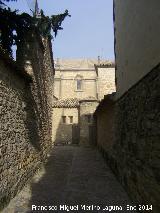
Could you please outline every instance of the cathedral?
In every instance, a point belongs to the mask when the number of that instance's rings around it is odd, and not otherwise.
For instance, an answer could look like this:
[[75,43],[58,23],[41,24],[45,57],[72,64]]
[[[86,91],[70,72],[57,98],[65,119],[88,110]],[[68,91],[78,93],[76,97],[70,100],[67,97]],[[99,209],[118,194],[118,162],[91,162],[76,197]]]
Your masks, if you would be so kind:
[[55,62],[54,92],[53,114],[54,126],[52,132],[52,139],[55,144],[82,144],[86,145],[92,142],[93,144],[94,136],[94,128],[93,115],[99,103],[104,97],[104,95],[110,94],[115,91],[115,67],[114,63],[110,61],[104,60],[102,61],[98,56],[98,60],[92,59],[57,59]]

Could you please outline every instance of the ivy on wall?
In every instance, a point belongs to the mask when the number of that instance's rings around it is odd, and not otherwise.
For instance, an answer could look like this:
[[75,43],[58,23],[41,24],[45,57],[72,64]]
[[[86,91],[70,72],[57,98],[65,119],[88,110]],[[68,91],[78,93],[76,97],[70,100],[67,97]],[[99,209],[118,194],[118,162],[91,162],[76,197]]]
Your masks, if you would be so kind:
[[[12,11],[8,8],[7,10],[6,8],[4,9],[0,8],[0,43],[2,48],[7,51],[10,56],[12,56],[12,48],[11,50],[12,45],[17,44],[17,43],[21,38],[24,34],[27,29],[30,28],[32,18],[27,14],[25,14],[17,15],[17,11]],[[22,33],[19,33],[20,32]]]

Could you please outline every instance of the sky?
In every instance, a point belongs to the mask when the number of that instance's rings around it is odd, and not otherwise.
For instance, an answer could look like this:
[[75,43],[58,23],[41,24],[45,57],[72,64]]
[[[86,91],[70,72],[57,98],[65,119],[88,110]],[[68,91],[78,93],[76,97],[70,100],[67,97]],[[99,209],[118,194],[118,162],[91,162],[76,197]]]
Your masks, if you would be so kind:
[[[50,16],[50,15],[62,13],[67,9],[72,17],[67,17],[62,24],[63,30],[59,31],[57,37],[53,41],[53,50],[54,58],[96,58],[99,56],[104,59],[114,60],[114,44],[113,21],[113,0],[38,0],[39,8],[44,10],[45,14]],[[13,9],[18,9],[30,13],[29,7],[32,8],[34,0],[17,0],[17,3],[7,3]]]

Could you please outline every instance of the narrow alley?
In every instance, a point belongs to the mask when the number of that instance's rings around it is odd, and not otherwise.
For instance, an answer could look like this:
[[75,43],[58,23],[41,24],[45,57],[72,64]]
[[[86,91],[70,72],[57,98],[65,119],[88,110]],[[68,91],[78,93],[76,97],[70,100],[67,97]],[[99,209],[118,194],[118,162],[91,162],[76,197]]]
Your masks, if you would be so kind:
[[[122,206],[123,210],[115,212],[127,212],[127,205],[131,204],[129,199],[122,187],[118,182],[98,150],[91,147],[69,146],[56,146],[53,150],[53,152],[45,166],[35,175],[31,181],[10,203],[7,208],[2,211],[2,213],[17,213],[46,212],[50,212],[48,208],[41,212],[40,208],[52,206],[51,212],[68,212],[66,208],[64,211],[62,204],[67,206],[76,205],[78,209],[74,211],[70,210],[69,212],[109,212],[110,206]],[[100,210],[96,209],[98,205],[101,209]],[[89,211],[89,205],[91,209]],[[36,210],[34,209],[38,206]]]
[[34,213],[53,212],[90,213],[123,212],[160,213],[160,44],[159,40],[160,30],[159,24],[160,14],[160,1],[132,0],[112,0],[78,1],[70,0],[66,1],[22,0],[0,0],[0,213]]

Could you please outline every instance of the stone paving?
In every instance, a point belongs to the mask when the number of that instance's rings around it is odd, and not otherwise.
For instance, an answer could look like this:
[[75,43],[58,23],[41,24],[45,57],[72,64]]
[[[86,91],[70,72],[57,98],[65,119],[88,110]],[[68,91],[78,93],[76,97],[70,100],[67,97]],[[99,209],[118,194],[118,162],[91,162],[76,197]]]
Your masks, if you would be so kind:
[[[95,149],[90,147],[68,146],[58,146],[54,148],[52,155],[49,158],[47,164],[35,175],[31,181],[10,203],[1,213],[26,213],[55,212],[60,213],[67,212],[71,212],[75,213],[80,212],[94,212],[96,213],[109,212],[134,212],[132,211],[127,211],[127,205],[132,205],[126,193],[116,179],[99,152]],[[37,210],[32,210],[33,206],[34,208],[38,205]],[[67,211],[67,207],[74,208]],[[116,211],[111,210],[111,208],[117,208]],[[122,210],[120,211],[120,206],[122,206]]]

